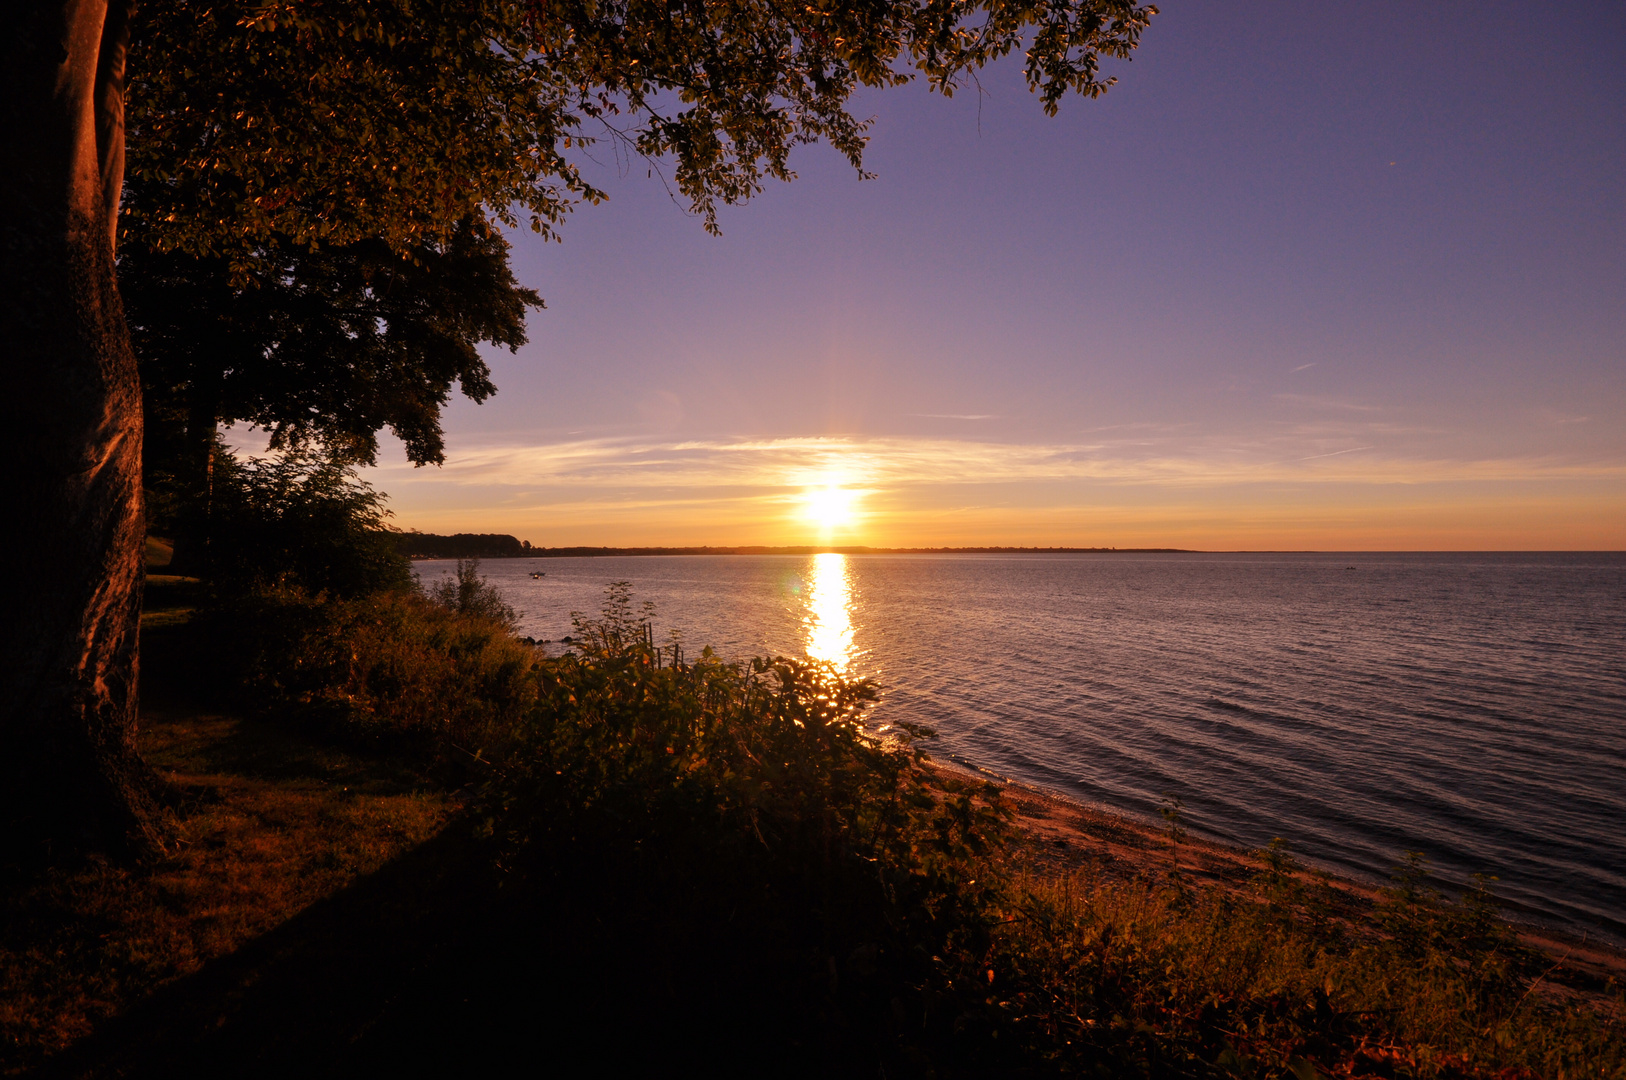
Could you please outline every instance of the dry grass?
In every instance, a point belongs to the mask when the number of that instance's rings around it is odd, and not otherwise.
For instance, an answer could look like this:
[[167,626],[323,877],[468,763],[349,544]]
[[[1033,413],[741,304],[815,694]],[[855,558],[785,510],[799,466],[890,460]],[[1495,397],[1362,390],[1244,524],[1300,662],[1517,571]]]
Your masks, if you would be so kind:
[[1626,1074],[1626,1040],[1622,1037],[1618,1004],[1598,994],[1585,1003],[1556,1001],[1539,993],[1535,978],[1554,969],[1521,947],[1506,924],[1485,921],[1475,934],[1471,914],[1457,904],[1393,911],[1389,923],[1444,931],[1414,949],[1368,922],[1345,922],[1342,894],[1285,877],[1274,887],[1261,884],[1250,898],[1216,885],[1194,888],[1176,878],[1126,880],[1091,870],[1056,877],[1048,873],[1017,881],[1023,915],[1003,928],[998,985],[1012,987],[1018,1000],[1004,1006],[1026,1028],[1044,1030],[1050,1043],[1098,1040],[1100,1024],[1142,1025],[1147,1038],[1162,1045],[1166,1063],[1215,1062],[1241,1075],[1316,1074],[1329,1077],[1383,1076],[1537,1078],[1619,1077]]
[[171,856],[152,866],[132,868],[92,861],[9,882],[0,908],[0,1061],[12,1074],[63,1048],[158,987],[232,951],[433,835],[456,809],[451,799],[394,766],[361,760],[313,744],[272,723],[175,710],[145,717],[143,753],[172,788],[175,842]]

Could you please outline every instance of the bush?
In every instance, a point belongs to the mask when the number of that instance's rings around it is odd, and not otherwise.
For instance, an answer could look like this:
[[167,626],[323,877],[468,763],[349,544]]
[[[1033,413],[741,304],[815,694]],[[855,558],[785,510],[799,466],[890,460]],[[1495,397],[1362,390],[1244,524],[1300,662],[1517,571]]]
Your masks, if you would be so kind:
[[455,613],[410,592],[383,592],[347,600],[334,600],[295,586],[257,588],[217,603],[193,622],[201,646],[213,652],[229,688],[256,706],[290,710],[331,723],[336,729],[398,745],[417,744],[445,757],[468,758],[506,740],[536,700],[536,650],[515,640],[505,624],[480,616]]
[[577,620],[577,651],[537,666],[538,701],[515,731],[514,742],[490,788],[492,811],[515,851],[546,843],[562,830],[577,838],[598,825],[613,833],[593,842],[632,844],[685,832],[703,834],[706,846],[731,845],[740,852],[772,852],[776,871],[823,880],[833,864],[861,865],[895,903],[936,908],[959,901],[959,856],[988,850],[1005,818],[969,794],[994,790],[971,784],[956,803],[935,798],[917,741],[931,732],[904,724],[879,737],[867,732],[860,721],[876,690],[868,680],[844,680],[829,665],[777,658],[729,664],[706,649],[694,663],[669,662],[651,643],[647,617],[632,618],[623,587],[613,587],[606,620]]
[[290,452],[277,457],[238,459],[223,449],[217,453],[213,497],[209,513],[210,566],[217,588],[228,593],[242,593],[256,588],[289,586],[340,597],[356,597],[383,590],[411,589],[410,563],[398,553],[388,527],[383,495],[364,482],[340,458],[311,451]]
[[[480,821],[509,882],[531,881],[520,919],[571,943],[615,985],[661,976],[669,996],[648,999],[672,1035],[728,1014],[763,1032],[762,1045],[821,1045],[829,1073],[958,1076],[1011,1075],[1195,1076],[1626,1077],[1622,1016],[1538,993],[1548,970],[1520,948],[1483,886],[1452,902],[1428,887],[1423,862],[1410,858],[1381,902],[1367,911],[1307,876],[1280,840],[1260,854],[1263,870],[1250,882],[1196,889],[1177,876],[1123,880],[1032,872],[997,785],[956,780],[932,769],[921,748],[930,731],[915,726],[865,727],[875,687],[821,664],[776,658],[729,664],[705,649],[692,664],[654,646],[648,609],[635,616],[626,585],[614,585],[600,620],[576,619],[576,650],[552,659],[514,640],[503,622],[400,592],[334,603],[295,588],[259,590],[239,601],[232,624],[250,629],[239,651],[245,683],[263,699],[338,719],[346,730],[419,738],[483,777]],[[462,565],[456,585],[479,577]]]
[[977,950],[990,939],[999,874],[975,860],[1000,848],[1008,820],[992,786],[944,781],[926,767],[918,743],[931,732],[906,724],[878,733],[865,730],[862,716],[876,694],[871,682],[841,678],[830,665],[775,658],[728,664],[708,650],[686,665],[652,647],[647,615],[633,617],[624,586],[616,586],[601,621],[577,620],[577,652],[538,666],[538,699],[487,787],[487,817],[509,865],[555,876],[567,865],[581,878],[622,880],[627,894],[660,880],[693,922],[725,913],[731,935],[752,941],[746,949],[780,959],[752,977],[783,981],[789,972],[816,987],[839,975],[848,991],[889,1015],[892,990],[924,981],[933,956],[952,946]]
[[517,630],[519,613],[504,601],[499,590],[487,582],[479,573],[480,560],[476,558],[459,558],[456,562],[455,576],[445,576],[425,591],[428,597],[443,608],[458,614],[486,620],[504,627],[511,633]]

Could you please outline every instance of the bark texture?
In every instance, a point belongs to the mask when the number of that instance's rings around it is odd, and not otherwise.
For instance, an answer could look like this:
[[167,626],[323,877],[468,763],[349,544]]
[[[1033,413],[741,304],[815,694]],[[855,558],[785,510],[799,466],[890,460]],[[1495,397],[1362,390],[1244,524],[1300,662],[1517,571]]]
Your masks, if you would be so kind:
[[135,749],[138,643],[144,544],[141,477],[142,415],[138,375],[116,287],[113,247],[123,164],[123,82],[130,5],[116,0],[19,1],[0,12],[0,121],[5,167],[0,173],[0,350],[7,390],[0,411],[9,462],[0,489],[9,520],[10,568],[0,579],[4,600],[0,666],[0,807],[7,844],[47,852],[86,846],[142,851],[161,846],[152,780]]

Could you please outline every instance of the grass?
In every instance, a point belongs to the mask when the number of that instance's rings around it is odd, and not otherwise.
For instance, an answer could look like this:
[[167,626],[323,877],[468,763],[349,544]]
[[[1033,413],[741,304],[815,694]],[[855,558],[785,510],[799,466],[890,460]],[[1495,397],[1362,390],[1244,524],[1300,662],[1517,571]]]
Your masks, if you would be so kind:
[[[1177,880],[1116,880],[1085,873],[1024,879],[1018,887],[1023,917],[1010,924],[993,955],[1006,966],[988,988],[998,986],[1006,1021],[1018,1032],[1039,1032],[1035,1050],[1063,1044],[1112,1045],[1170,1074],[1376,1076],[1610,1077],[1626,1074],[1618,993],[1579,1009],[1540,995],[1538,979],[1556,966],[1520,947],[1509,927],[1490,919],[1474,934],[1472,905],[1445,904],[1377,910],[1378,922],[1364,918],[1337,889],[1320,896],[1302,884],[1264,886],[1249,896],[1218,888],[1193,889]],[[1385,921],[1390,926],[1430,926],[1451,933],[1425,945],[1376,930]]]
[[90,860],[42,874],[11,876],[0,904],[0,1057],[9,1073],[59,1051],[163,985],[200,970],[421,843],[442,827],[457,807],[447,794],[395,763],[351,755],[270,720],[215,714],[176,697],[177,671],[165,669],[167,642],[147,626],[149,706],[143,714],[142,751],[169,789],[174,843],[170,856],[151,866],[131,867]]

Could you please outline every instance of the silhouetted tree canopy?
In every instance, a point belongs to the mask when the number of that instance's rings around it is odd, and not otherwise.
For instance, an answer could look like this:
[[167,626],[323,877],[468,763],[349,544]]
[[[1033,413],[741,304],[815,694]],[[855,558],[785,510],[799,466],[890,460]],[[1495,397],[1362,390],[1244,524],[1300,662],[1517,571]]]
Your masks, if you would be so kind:
[[460,534],[444,535],[408,531],[394,534],[397,550],[413,559],[474,559],[523,557],[532,551],[529,541],[523,541],[509,534]]
[[536,292],[515,284],[502,237],[464,223],[444,242],[400,257],[378,238],[341,245],[318,242],[311,251],[271,242],[240,267],[249,277],[236,276],[225,258],[127,245],[120,264],[121,283],[142,372],[152,441],[148,460],[162,462],[180,453],[176,430],[196,421],[200,440],[213,433],[215,421],[245,421],[273,432],[273,446],[299,445],[316,440],[358,462],[375,460],[378,430],[387,426],[404,442],[407,456],[416,463],[440,462],[445,455],[439,416],[455,382],[472,400],[483,401],[496,390],[476,346],[482,341],[512,347],[525,343],[525,308],[541,305]]
[[789,179],[788,153],[796,145],[825,140],[860,168],[868,123],[846,111],[855,88],[898,85],[920,74],[945,94],[977,67],[1023,49],[1027,82],[1052,114],[1067,91],[1096,97],[1115,81],[1100,72],[1100,57],[1128,58],[1155,9],[1126,0],[651,0],[289,0],[267,3],[183,1],[144,8],[136,26],[128,110],[130,187],[124,217],[128,236],[156,249],[224,256],[236,266],[275,236],[293,245],[379,239],[400,253],[445,240],[463,221],[520,223],[550,235],[571,203],[603,195],[581,177],[570,155],[605,138],[671,167],[677,187],[713,229],[715,203],[749,199],[767,178]]

